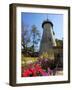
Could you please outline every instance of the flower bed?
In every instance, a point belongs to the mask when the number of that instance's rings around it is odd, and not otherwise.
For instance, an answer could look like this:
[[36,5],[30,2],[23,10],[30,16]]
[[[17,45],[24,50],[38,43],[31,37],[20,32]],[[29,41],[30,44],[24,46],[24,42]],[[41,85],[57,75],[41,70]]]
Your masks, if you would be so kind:
[[55,70],[56,66],[54,62],[54,60],[50,60],[46,58],[38,58],[38,60],[36,62],[25,65],[27,66],[22,66],[22,77],[26,77],[39,76],[46,76],[55,75]]

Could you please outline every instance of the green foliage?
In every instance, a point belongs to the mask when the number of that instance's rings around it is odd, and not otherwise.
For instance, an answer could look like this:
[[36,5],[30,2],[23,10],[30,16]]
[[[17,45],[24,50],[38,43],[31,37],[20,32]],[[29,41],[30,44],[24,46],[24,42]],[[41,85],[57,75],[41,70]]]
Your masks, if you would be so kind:
[[63,46],[63,40],[56,39],[56,45],[59,46]]

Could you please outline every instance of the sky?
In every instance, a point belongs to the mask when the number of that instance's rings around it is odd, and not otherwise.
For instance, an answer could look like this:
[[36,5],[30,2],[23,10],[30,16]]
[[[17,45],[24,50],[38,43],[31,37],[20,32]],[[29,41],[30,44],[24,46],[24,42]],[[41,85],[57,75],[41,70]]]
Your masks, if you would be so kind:
[[43,30],[42,25],[43,21],[47,20],[47,17],[53,24],[53,30],[55,34],[55,38],[62,40],[63,38],[63,15],[61,14],[49,14],[45,13],[47,14],[43,13],[30,13],[22,12],[21,15],[21,23],[22,23],[28,26],[29,32],[31,29],[33,24],[34,25],[35,25],[41,34],[42,37],[42,34]]
[[43,21],[47,19],[48,18],[53,24],[53,29],[55,33],[55,38],[62,39],[63,37],[63,15],[61,14],[48,14],[34,13],[28,13],[22,12],[21,17],[22,15],[22,20],[20,21],[24,21],[22,22],[29,26],[29,30],[33,24],[34,25],[35,25],[40,32],[43,32],[42,25]]

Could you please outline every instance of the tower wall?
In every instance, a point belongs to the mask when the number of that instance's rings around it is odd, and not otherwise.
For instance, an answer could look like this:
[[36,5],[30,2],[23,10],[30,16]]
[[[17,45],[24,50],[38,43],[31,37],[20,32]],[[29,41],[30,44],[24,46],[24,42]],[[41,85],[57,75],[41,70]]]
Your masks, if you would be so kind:
[[[43,32],[46,32],[49,44],[50,43],[51,43],[51,46],[56,46],[55,38],[53,32],[53,27],[50,25],[52,24],[46,23],[43,28]],[[51,42],[49,42],[49,41],[50,41]]]
[[42,39],[40,45],[40,51],[41,55],[43,52],[47,52],[48,54],[53,55],[53,46],[56,46],[56,44],[53,32],[53,28],[50,23],[45,23],[43,27],[43,32]]

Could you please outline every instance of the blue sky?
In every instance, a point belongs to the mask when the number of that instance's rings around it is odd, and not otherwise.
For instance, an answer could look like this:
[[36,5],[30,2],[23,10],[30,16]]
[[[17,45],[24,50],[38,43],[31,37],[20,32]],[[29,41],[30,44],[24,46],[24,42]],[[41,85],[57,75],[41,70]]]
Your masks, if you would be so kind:
[[53,24],[53,29],[55,33],[55,38],[62,39],[63,37],[63,15],[61,14],[49,14],[45,13],[47,14],[43,13],[45,14],[41,13],[28,13],[22,12],[21,15],[22,19],[21,17],[22,20],[20,20],[24,22],[23,23],[29,26],[29,29],[31,29],[32,25],[35,25],[40,32],[42,33],[43,31],[42,26],[42,22],[48,18]]

